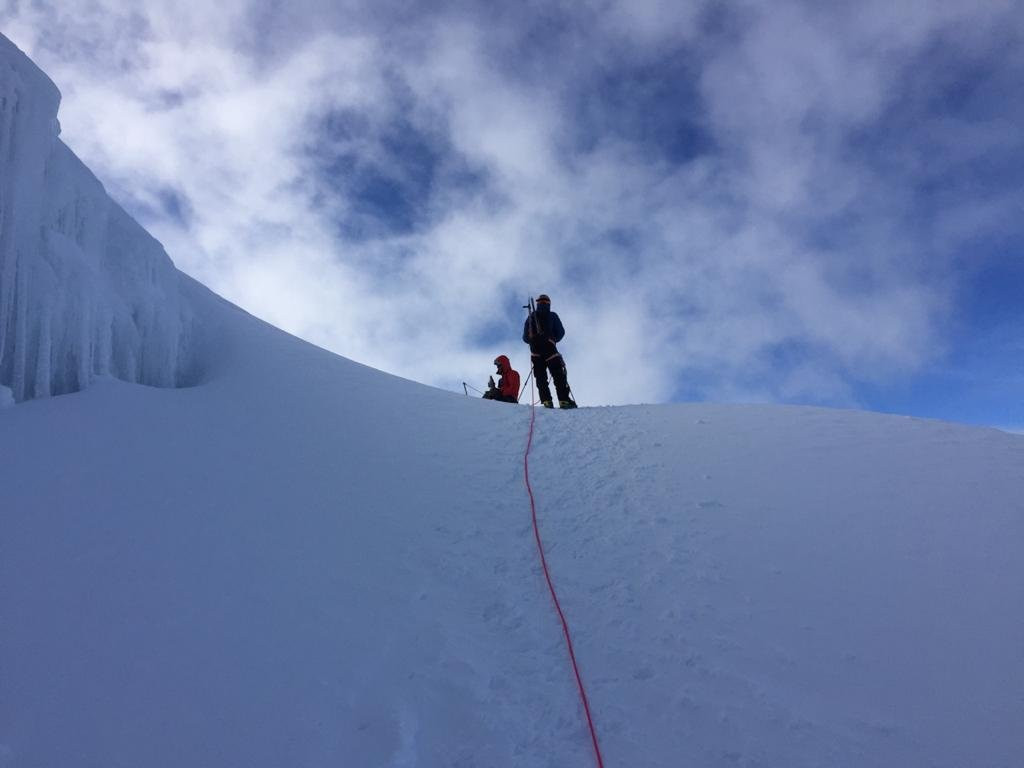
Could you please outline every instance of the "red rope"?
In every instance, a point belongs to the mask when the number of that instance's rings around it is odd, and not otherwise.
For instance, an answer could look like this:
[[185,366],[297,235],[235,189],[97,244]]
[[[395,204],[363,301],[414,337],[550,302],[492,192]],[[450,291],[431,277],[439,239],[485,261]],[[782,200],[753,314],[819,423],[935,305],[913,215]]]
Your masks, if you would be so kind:
[[[524,478],[529,497],[535,538],[546,581],[561,624],[590,733],[598,768],[604,768],[603,760],[598,741],[597,735],[583,681],[578,666],[568,624],[559,602],[550,574],[540,536],[534,495],[529,478],[529,464],[528,460],[533,438],[536,407],[534,403],[531,407],[531,413],[528,440],[524,456]],[[533,386],[531,381],[531,402],[533,399]]]

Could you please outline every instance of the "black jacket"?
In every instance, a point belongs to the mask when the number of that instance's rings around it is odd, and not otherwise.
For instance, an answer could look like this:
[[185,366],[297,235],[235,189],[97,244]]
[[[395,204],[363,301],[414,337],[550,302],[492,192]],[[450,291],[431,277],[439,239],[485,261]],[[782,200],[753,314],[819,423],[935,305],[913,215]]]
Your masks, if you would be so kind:
[[536,311],[529,316],[524,324],[523,341],[530,345],[531,355],[547,358],[557,354],[556,344],[564,337],[565,331],[558,315],[550,310],[547,304],[541,303],[536,306]]

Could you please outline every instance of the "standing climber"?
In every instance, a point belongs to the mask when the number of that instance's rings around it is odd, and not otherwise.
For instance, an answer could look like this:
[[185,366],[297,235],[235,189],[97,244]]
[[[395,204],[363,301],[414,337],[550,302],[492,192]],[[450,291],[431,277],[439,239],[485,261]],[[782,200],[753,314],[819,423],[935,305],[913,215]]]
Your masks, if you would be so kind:
[[523,341],[530,345],[533,372],[537,382],[542,405],[547,408],[553,408],[547,373],[549,369],[554,382],[561,409],[576,408],[567,380],[567,373],[563,358],[555,346],[564,337],[564,328],[557,314],[550,310],[550,298],[542,293],[536,300],[535,305],[524,324]]
[[488,390],[483,394],[483,398],[513,403],[518,403],[520,380],[520,374],[513,369],[507,356],[501,355],[493,360],[500,378],[496,386],[492,375],[490,378]]

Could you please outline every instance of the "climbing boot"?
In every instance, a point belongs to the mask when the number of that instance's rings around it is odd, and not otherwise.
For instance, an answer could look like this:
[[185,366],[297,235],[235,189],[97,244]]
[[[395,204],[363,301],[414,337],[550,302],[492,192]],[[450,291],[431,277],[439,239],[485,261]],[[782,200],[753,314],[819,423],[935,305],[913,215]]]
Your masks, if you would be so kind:
[[572,409],[577,407],[576,403],[571,400],[560,400],[559,405],[561,409]]
[[542,400],[541,403],[543,407],[548,408],[550,409],[554,407],[552,401],[550,400]]

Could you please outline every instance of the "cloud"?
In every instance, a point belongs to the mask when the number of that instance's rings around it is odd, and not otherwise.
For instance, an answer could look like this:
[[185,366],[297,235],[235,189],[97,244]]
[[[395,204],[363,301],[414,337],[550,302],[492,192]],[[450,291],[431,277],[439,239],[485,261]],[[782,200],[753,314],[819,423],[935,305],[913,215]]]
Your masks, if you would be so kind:
[[[1020,99],[1000,114],[994,104],[1023,74],[1020,18],[1007,3],[858,4],[609,2],[481,5],[230,1],[171,10],[112,0],[94,0],[69,13],[55,3],[20,4],[0,14],[5,33],[37,60],[63,91],[64,139],[167,247],[177,264],[244,308],[300,336],[375,367],[454,389],[489,372],[489,360],[502,351],[526,368],[519,307],[529,293],[549,292],[568,329],[564,350],[580,401],[602,403],[712,398],[854,403],[859,384],[913,373],[940,354],[955,299],[958,242],[1013,228],[1020,186],[979,174],[992,188],[957,189],[950,178],[1020,154]],[[954,86],[977,91],[971,72],[992,67],[1000,79],[978,102],[951,97]]]

